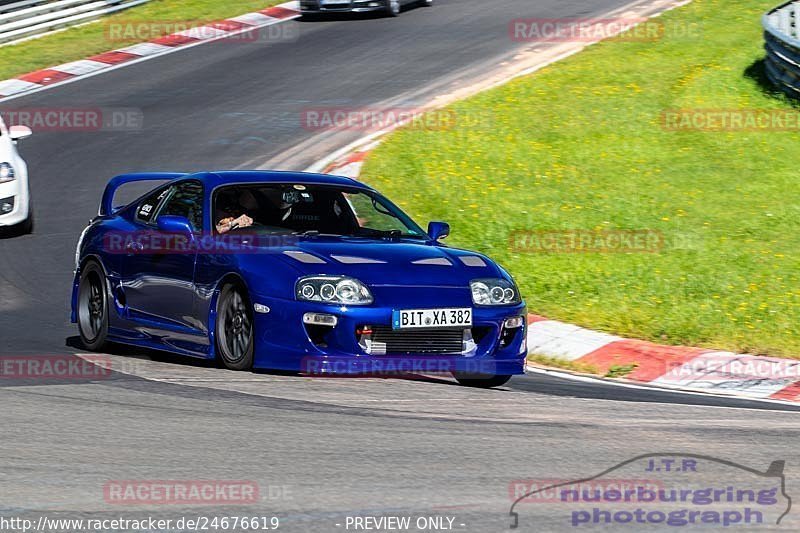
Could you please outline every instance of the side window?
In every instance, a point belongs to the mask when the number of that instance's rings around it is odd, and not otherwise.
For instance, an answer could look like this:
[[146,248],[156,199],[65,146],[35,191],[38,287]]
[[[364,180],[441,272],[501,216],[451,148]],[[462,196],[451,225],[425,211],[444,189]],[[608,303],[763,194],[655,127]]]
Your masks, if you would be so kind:
[[137,208],[136,213],[136,219],[141,222],[148,224],[152,222],[157,211],[159,205],[169,192],[171,188],[165,187],[156,191],[147,197],[145,199]]
[[188,219],[196,231],[202,229],[203,201],[203,188],[201,183],[195,181],[181,182],[175,187],[163,207],[158,211],[158,216],[168,215],[181,216]]

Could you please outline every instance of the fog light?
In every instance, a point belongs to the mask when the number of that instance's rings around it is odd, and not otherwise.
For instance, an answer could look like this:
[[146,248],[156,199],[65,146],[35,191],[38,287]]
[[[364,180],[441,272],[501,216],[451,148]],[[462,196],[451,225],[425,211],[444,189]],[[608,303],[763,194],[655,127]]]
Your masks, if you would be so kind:
[[338,318],[333,315],[318,313],[305,313],[303,316],[303,323],[311,325],[319,325],[324,326],[335,327],[338,322]]
[[513,329],[521,327],[524,325],[524,316],[517,316],[515,317],[507,318],[504,322],[503,329]]
[[0,200],[0,214],[7,214],[14,210],[14,197],[5,198]]

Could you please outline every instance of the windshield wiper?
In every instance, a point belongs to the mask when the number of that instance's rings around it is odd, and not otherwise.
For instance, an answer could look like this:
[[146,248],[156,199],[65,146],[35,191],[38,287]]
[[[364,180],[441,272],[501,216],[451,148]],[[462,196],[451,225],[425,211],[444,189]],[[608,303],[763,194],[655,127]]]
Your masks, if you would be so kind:
[[292,235],[296,235],[302,237],[313,237],[320,236],[337,237],[341,237],[345,235],[334,233],[322,233],[318,230],[307,230],[302,232],[297,231],[292,233]]
[[422,239],[426,237],[411,233],[403,233],[402,230],[396,229],[391,230],[378,230],[377,233],[381,238],[397,239],[400,238],[411,238]]
[[329,233],[323,233],[318,230],[296,231],[291,234],[301,237],[316,237],[320,236],[335,237],[370,238],[382,238],[393,239],[404,238],[425,239],[426,237],[418,234],[404,233],[398,229],[394,229],[390,230],[370,230],[370,233],[366,234],[354,233],[349,234]]

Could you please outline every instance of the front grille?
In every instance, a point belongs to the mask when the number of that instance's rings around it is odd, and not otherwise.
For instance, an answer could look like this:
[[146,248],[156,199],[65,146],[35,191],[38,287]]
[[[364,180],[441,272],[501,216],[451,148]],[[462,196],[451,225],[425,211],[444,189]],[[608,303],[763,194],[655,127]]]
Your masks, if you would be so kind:
[[348,9],[353,7],[349,0],[342,0],[344,1],[331,2],[319,5],[321,9]]
[[385,354],[409,354],[413,353],[426,354],[459,354],[463,352],[464,330],[459,329],[453,330],[394,330],[388,326],[372,326],[371,342],[373,346],[385,344]]

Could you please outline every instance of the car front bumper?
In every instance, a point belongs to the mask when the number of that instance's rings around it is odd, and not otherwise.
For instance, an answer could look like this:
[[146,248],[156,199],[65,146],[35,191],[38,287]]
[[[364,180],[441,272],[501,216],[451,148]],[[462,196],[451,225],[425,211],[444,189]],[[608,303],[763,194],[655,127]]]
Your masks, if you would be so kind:
[[[424,348],[436,343],[426,340],[425,332],[414,331],[414,346],[425,346],[421,349],[412,348],[393,351],[391,345],[372,354],[365,346],[364,327],[381,328],[386,336],[398,333],[391,328],[393,310],[398,309],[420,308],[412,304],[394,307],[330,305],[254,296],[252,301],[261,312],[255,312],[255,354],[254,367],[299,372],[311,375],[370,374],[427,374],[514,375],[524,373],[524,364],[527,353],[526,309],[524,304],[494,308],[473,306],[473,327],[460,330],[464,338],[461,350],[444,353],[432,353]],[[310,326],[304,323],[303,316],[307,313],[319,313],[336,317],[337,326]],[[515,328],[505,328],[506,319],[522,316],[522,324]],[[421,307],[457,307],[459,305],[437,305]]]
[[[22,190],[17,180],[0,184],[0,227],[14,226],[25,221],[28,217],[29,212],[27,191]],[[9,203],[13,204],[13,208],[7,212],[3,212],[2,207],[3,203]]]
[[300,0],[300,6],[301,12],[305,13],[314,14],[343,12],[354,12],[352,13],[378,11],[385,9],[385,3],[380,0],[328,0],[327,2],[319,0]]

